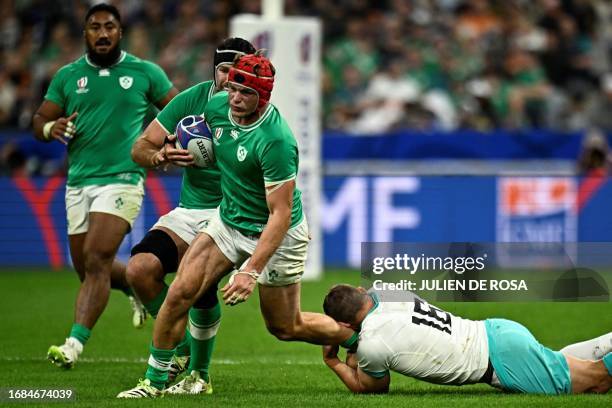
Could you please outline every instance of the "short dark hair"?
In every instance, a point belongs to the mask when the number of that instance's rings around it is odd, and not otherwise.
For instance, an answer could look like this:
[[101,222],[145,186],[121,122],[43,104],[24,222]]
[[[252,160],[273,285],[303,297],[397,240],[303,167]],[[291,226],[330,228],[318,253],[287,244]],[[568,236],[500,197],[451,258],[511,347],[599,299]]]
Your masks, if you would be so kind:
[[323,307],[325,314],[337,321],[351,324],[355,322],[356,315],[363,306],[367,295],[353,286],[344,284],[340,284],[332,287],[324,300]]
[[227,38],[216,48],[219,50],[233,50],[241,52],[245,54],[253,54],[257,51],[252,44],[248,41],[242,38],[236,37],[230,37],[232,38]]
[[120,14],[117,8],[111,4],[105,3],[100,3],[91,7],[87,12],[85,18],[85,23],[87,23],[90,17],[94,14],[98,12],[103,11],[107,12],[113,15],[118,22],[121,23],[121,19]]

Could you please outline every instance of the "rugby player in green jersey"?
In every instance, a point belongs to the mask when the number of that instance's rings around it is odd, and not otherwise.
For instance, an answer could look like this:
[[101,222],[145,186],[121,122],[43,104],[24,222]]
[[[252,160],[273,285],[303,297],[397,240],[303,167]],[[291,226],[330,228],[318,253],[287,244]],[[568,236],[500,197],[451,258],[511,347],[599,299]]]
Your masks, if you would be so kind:
[[[106,307],[111,287],[122,290],[131,296],[131,291],[126,280],[126,267],[115,259],[118,248],[139,212],[144,194],[145,170],[130,158],[131,146],[141,131],[144,118],[152,103],[161,109],[178,93],[161,68],[151,62],[142,60],[121,50],[120,43],[122,32],[119,12],[112,5],[98,4],[88,10],[85,20],[84,35],[87,51],[85,55],[60,69],[53,78],[43,102],[33,117],[33,125],[36,138],[45,142],[58,141],[68,145],[68,173],[66,193],[67,226],[72,261],[82,283],[76,301],[74,323],[64,345],[49,347],[48,358],[56,365],[67,368],[72,367],[82,351],[96,322]],[[144,319],[142,306],[136,304],[134,323],[138,327]]]
[[[132,255],[127,266],[127,276],[128,282],[151,315],[156,316],[167,294],[168,287],[164,280],[166,274],[175,272],[188,246],[213,216],[221,200],[220,173],[217,167],[205,168],[192,167],[193,157],[187,150],[175,149],[174,144],[175,136],[171,134],[184,116],[203,114],[208,101],[217,92],[222,90],[227,80],[229,69],[236,56],[255,53],[255,49],[249,42],[241,38],[228,38],[217,47],[214,57],[214,80],[200,83],[180,93],[163,109],[135,143],[132,150],[132,156],[135,162],[145,167],[151,168],[171,163],[185,168],[178,207],[161,217],[139,244],[132,249]],[[189,328],[177,348],[169,374],[169,382],[186,369],[189,361],[189,371],[195,379],[196,386],[208,393],[212,393],[208,372],[217,330],[220,326],[221,310],[217,297],[217,286],[213,285],[195,304],[189,313]],[[199,344],[190,360],[190,341]],[[182,387],[173,387],[166,391],[172,393],[181,393]]]
[[[351,329],[341,326],[328,316],[300,311],[300,281],[304,270],[309,237],[307,223],[302,211],[301,194],[295,183],[298,167],[298,150],[296,141],[287,124],[273,105],[269,104],[275,72],[270,60],[260,55],[245,55],[238,59],[229,71],[228,92],[215,95],[207,104],[204,115],[212,131],[217,164],[221,172],[222,200],[218,211],[205,228],[192,242],[181,261],[177,275],[157,316],[146,378],[135,388],[118,395],[136,398],[158,396],[167,379],[170,362],[176,346],[183,337],[190,307],[207,291],[235,267],[243,265],[222,290],[226,304],[236,304],[246,300],[258,282],[261,310],[268,330],[282,341],[299,340],[319,344],[337,344],[352,345],[357,336]],[[182,387],[185,393],[200,393],[192,378],[188,377],[175,387]],[[199,346],[192,342],[192,349]]]

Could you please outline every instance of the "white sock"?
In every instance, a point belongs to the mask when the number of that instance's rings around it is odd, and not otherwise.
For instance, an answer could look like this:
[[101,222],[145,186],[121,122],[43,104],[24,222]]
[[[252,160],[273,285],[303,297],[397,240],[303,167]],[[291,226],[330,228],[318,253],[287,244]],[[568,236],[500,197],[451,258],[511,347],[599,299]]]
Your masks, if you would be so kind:
[[565,354],[582,359],[589,360],[600,360],[608,353],[612,352],[612,332],[611,332],[596,338],[569,345],[560,350],[564,354]]
[[66,344],[73,348],[77,353],[77,356],[81,354],[83,350],[83,345],[77,338],[73,337],[70,337],[66,339]]

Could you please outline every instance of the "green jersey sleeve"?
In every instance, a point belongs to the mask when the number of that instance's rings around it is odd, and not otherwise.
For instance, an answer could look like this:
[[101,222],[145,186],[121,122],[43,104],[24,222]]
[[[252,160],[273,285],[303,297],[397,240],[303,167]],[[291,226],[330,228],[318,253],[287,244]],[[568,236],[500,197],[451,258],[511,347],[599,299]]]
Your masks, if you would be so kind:
[[194,86],[180,93],[171,100],[157,116],[157,120],[162,127],[169,133],[174,133],[176,126],[181,119],[188,115],[201,115],[204,110],[211,92],[214,91],[213,86],[213,81],[208,81]]
[[298,163],[298,152],[297,145],[286,139],[275,139],[266,144],[261,154],[260,158],[265,185],[267,186],[290,180],[295,179],[297,175]]
[[169,91],[173,86],[171,82],[164,71],[157,65],[149,61],[145,61],[145,65],[150,81],[150,86],[149,90],[147,94],[147,98],[153,103],[160,101]]
[[65,75],[64,75],[66,68],[64,68],[57,71],[53,77],[46,94],[44,99],[48,100],[54,103],[63,108],[64,108],[66,101],[64,90],[65,80]]
[[192,111],[189,107],[190,98],[184,91],[176,96],[162,109],[157,116],[157,120],[162,127],[170,134],[174,133],[177,123],[184,117],[183,113]]
[[212,127],[216,120],[222,116],[222,112],[226,115],[227,113],[226,108],[229,109],[229,106],[227,102],[227,91],[221,91],[212,96],[207,105],[204,111],[204,115],[206,119],[208,124]]

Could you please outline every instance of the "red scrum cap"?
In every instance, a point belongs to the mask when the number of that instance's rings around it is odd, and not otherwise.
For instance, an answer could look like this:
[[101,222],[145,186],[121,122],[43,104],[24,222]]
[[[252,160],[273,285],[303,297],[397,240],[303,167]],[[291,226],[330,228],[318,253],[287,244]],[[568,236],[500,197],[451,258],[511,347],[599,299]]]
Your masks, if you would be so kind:
[[258,93],[258,108],[260,108],[269,102],[274,82],[275,69],[270,60],[262,55],[258,53],[239,56],[230,69],[228,77],[228,81],[241,86],[247,87]]

